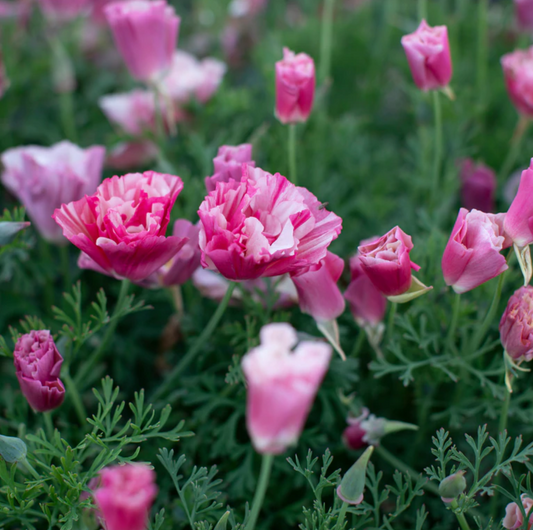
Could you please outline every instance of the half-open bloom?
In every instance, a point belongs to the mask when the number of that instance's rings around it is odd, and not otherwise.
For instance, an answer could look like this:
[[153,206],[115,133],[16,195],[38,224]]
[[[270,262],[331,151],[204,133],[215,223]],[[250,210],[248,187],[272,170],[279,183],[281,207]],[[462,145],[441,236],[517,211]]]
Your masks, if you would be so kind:
[[255,167],[255,163],[252,159],[252,144],[242,144],[235,146],[221,146],[218,151],[217,156],[213,159],[214,167],[214,175],[210,177],[205,177],[205,183],[208,193],[215,191],[217,182],[228,182],[231,178],[240,182],[242,175],[242,164],[245,163]]
[[529,118],[533,118],[533,46],[525,50],[515,50],[514,52],[504,55],[501,60],[506,86],[509,96],[519,113]]
[[[508,504],[506,508],[506,514],[502,522],[503,527],[508,530],[517,530],[523,527],[524,517],[518,504],[513,502]],[[529,519],[528,530],[533,526],[533,499],[529,498],[526,494],[521,494],[521,502],[527,517],[529,514]]]
[[510,298],[499,325],[501,342],[508,355],[515,361],[531,361],[533,358],[533,287],[529,285],[519,288]]

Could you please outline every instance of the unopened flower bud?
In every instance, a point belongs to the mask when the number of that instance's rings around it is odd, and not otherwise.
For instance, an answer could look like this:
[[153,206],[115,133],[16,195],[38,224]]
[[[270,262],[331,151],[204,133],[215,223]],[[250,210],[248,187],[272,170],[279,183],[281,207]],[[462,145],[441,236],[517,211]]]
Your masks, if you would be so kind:
[[351,468],[347,472],[344,476],[339,487],[337,489],[337,494],[342,501],[352,505],[358,505],[363,501],[363,497],[366,479],[366,474],[367,466],[373,451],[375,447],[368,447]]
[[464,492],[467,486],[466,481],[464,477],[466,471],[460,470],[442,480],[439,486],[438,490],[441,497],[443,501],[447,503],[451,502],[461,494]]

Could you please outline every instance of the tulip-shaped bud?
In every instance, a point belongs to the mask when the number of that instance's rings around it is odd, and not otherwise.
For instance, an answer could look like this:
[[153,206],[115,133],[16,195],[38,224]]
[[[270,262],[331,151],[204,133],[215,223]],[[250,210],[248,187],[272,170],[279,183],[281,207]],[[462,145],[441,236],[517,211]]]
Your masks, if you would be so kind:
[[155,472],[144,464],[127,464],[103,469],[100,474],[101,480],[100,486],[94,493],[94,499],[99,512],[99,516],[103,521],[106,530],[146,530],[148,523],[148,518],[150,510],[157,492],[157,487],[155,483]]
[[533,31],[533,0],[514,0],[515,14],[515,18],[519,29],[525,32],[529,32]]
[[529,118],[533,118],[533,100],[531,97],[533,90],[533,78],[530,74],[533,67],[533,46],[525,50],[515,50],[514,52],[504,55],[501,60],[508,95],[518,111],[522,115]]
[[289,324],[279,323],[264,326],[260,334],[261,344],[243,357],[242,366],[248,386],[247,407],[247,428],[256,451],[262,454],[279,454],[285,451],[288,447],[297,443],[319,387],[328,369],[331,353],[331,347],[324,343],[307,341],[299,343],[295,330]]
[[311,112],[313,104],[316,79],[315,78],[315,67],[313,59],[305,53],[296,54],[287,48],[283,48],[284,58],[276,63],[276,117],[284,124],[290,123],[305,122],[308,118]]
[[447,26],[430,27],[423,19],[417,30],[413,33],[402,37],[401,42],[405,52],[415,84],[423,91],[445,88],[450,82],[452,75],[452,65]]
[[352,505],[358,505],[363,501],[366,478],[366,474],[368,463],[375,447],[368,447],[365,451],[347,472],[344,476],[337,490],[337,495],[342,501]]
[[221,146],[218,151],[217,157],[213,158],[214,168],[214,175],[210,177],[205,177],[205,185],[208,193],[215,191],[217,182],[229,182],[230,178],[240,182],[242,175],[242,163],[255,167],[255,163],[252,159],[252,144],[242,144],[237,146]]
[[444,503],[450,503],[465,491],[467,485],[464,476],[467,471],[460,470],[447,477],[440,482],[438,489],[439,494]]
[[442,259],[442,270],[446,284],[452,287],[456,293],[463,293],[473,289],[499,275],[508,268],[505,257],[500,254],[501,250],[510,246],[511,242],[504,232],[503,225],[505,214],[489,214],[476,210],[469,211],[463,208],[460,210]]
[[49,148],[36,146],[19,147],[5,151],[1,157],[4,169],[1,179],[3,183],[24,205],[33,224],[46,240],[59,244],[67,243],[61,231],[52,218],[55,209],[60,207],[62,203],[80,199],[85,195],[94,193],[101,178],[106,148],[99,146],[94,146],[84,150],[69,142],[63,141]]
[[411,269],[417,271],[421,268],[411,261],[409,254],[413,247],[411,237],[403,232],[399,227],[395,227],[379,239],[361,246],[358,249],[363,270],[377,289],[391,301],[401,303],[411,300],[423,294],[431,288],[425,286],[412,276]]
[[35,411],[44,412],[56,409],[62,404],[65,394],[65,387],[59,378],[63,359],[59,352],[49,331],[40,329],[21,336],[17,341],[14,352],[14,363],[21,390],[30,405]]
[[519,289],[510,297],[509,301],[500,321],[500,337],[503,347],[512,360],[516,362],[529,361],[533,360],[533,286],[528,285]]
[[[508,530],[518,530],[523,528],[524,520],[524,516],[521,508],[517,503],[513,502],[508,504],[506,508],[506,514],[502,522],[503,527]],[[524,511],[529,522],[528,527],[529,529],[533,524],[533,500],[525,494],[522,494],[520,498],[523,510]]]
[[166,0],[137,0],[133,2],[115,2],[105,7],[104,12],[113,33],[115,42],[132,76],[136,79],[142,81],[155,82],[170,66],[177,43],[180,19],[175,13],[174,8],[167,4]]
[[460,170],[461,188],[461,202],[463,207],[469,210],[475,209],[488,213],[494,211],[494,196],[496,188],[496,179],[494,171],[490,168],[482,164],[476,164],[470,158],[462,161]]

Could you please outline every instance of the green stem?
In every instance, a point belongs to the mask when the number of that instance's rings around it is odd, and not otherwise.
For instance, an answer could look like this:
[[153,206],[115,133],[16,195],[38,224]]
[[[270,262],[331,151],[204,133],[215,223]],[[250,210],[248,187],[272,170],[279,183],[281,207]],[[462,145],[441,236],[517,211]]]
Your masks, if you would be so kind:
[[457,519],[462,530],[470,530],[470,528],[464,514],[462,513],[457,513],[455,514],[457,518]]
[[65,292],[69,292],[72,286],[72,280],[70,272],[69,252],[67,244],[60,247],[61,264],[63,273],[64,288]]
[[288,152],[289,160],[289,178],[292,183],[296,185],[298,184],[297,172],[296,151],[296,124],[289,124]]
[[107,347],[115,332],[119,320],[118,316],[122,310],[126,299],[130,284],[129,280],[125,279],[122,282],[118,299],[110,322],[101,343],[87,362],[82,365],[75,378],[76,385],[80,385],[91,372],[98,363],[105,352]]
[[[45,275],[44,294],[44,299],[47,310],[54,304],[54,278],[47,274]],[[52,261],[48,242],[43,239],[44,238],[39,238],[39,248],[41,256],[42,261],[45,265],[45,271]]]
[[434,159],[433,173],[432,192],[432,203],[436,204],[438,196],[438,192],[439,180],[443,148],[442,147],[442,113],[440,97],[440,92],[437,90],[433,90],[433,100],[435,124],[435,136]]
[[460,311],[461,293],[455,293],[453,309],[452,321],[449,330],[447,340],[448,345],[453,345],[457,328]]
[[192,347],[185,355],[168,376],[162,384],[151,397],[152,401],[158,399],[170,390],[182,373],[196,357],[198,353],[203,347],[214,331],[222,317],[227,307],[237,284],[236,282],[231,282],[222,301],[201,334]]
[[418,0],[418,16],[419,20],[423,19],[427,20],[427,0]]
[[351,358],[355,358],[358,356],[364,342],[366,338],[366,334],[364,329],[361,327],[359,330],[358,335],[353,347],[352,351],[350,355]]
[[478,0],[478,32],[477,55],[477,94],[481,105],[483,105],[485,93],[487,74],[488,50],[488,0]]
[[254,530],[256,525],[257,521],[264,499],[268,485],[274,457],[272,454],[264,454],[262,458],[262,462],[260,474],[252,505],[249,520],[244,530]]
[[335,0],[324,0],[324,4],[322,19],[321,37],[319,82],[324,83],[330,76],[331,62],[333,27],[333,20]]
[[23,462],[26,468],[28,469],[35,479],[39,480],[42,478],[41,477],[37,471],[35,469],[29,462],[26,458],[23,460],[20,461]]
[[63,130],[66,138],[75,143],[77,143],[77,132],[75,120],[75,115],[73,93],[69,90],[60,92],[60,113]]
[[506,390],[506,393],[504,401],[501,412],[499,424],[499,432],[503,432],[506,429],[507,425],[509,406],[510,406],[511,394],[510,392]]
[[52,412],[47,412],[43,413],[45,424],[47,437],[51,440],[53,439],[54,432],[54,428],[52,418]]
[[389,342],[392,338],[394,326],[395,317],[397,312],[397,308],[398,304],[394,302],[391,302],[389,310],[387,325],[387,338]]
[[343,503],[341,509],[338,516],[337,522],[335,528],[335,530],[341,530],[343,527],[348,507],[349,507],[348,503],[344,502]]
[[66,370],[61,376],[65,382],[66,386],[66,390],[71,401],[75,409],[79,421],[81,426],[85,426],[88,415],[82,401],[76,384],[72,378],[68,370]]
[[[417,473],[416,471],[399,459],[392,454],[381,445],[375,447],[375,452],[388,462],[395,468],[407,474],[416,481],[420,478],[420,473]],[[438,487],[434,483],[430,482],[426,482],[423,486],[425,490],[435,494],[435,495],[440,496],[438,491]]]
[[513,169],[517,159],[524,136],[529,126],[529,119],[521,114],[519,120],[515,129],[508,154],[500,170],[498,179],[500,183],[505,182],[508,178],[511,171]]

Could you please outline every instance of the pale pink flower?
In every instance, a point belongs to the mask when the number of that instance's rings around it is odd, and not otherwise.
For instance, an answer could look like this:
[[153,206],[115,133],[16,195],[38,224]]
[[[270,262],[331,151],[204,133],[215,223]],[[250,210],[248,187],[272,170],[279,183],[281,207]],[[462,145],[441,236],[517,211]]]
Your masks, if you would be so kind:
[[[506,515],[502,522],[503,527],[508,530],[516,530],[521,529],[524,522],[524,517],[517,503],[508,503],[506,510]],[[521,502],[527,516],[529,513],[529,519],[528,530],[532,529],[533,523],[533,500],[525,495],[527,494],[521,494]]]
[[240,181],[242,174],[242,164],[245,163],[251,166],[255,167],[255,163],[252,159],[252,144],[242,144],[237,146],[228,146],[224,145],[219,148],[217,156],[213,159],[214,167],[214,175],[210,177],[205,177],[205,183],[208,193],[215,191],[217,182],[227,182],[231,179]]
[[506,86],[509,96],[519,113],[529,118],[533,118],[533,46],[525,50],[515,50],[514,52],[504,55],[501,60]]

